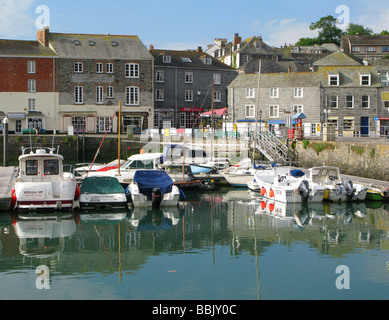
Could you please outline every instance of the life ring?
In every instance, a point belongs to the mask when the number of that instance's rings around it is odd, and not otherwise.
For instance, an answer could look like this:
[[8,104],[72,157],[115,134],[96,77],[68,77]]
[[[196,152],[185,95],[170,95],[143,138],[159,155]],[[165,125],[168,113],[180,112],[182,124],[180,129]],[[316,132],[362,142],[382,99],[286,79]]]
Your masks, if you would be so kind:
[[270,198],[274,198],[275,195],[274,190],[270,189],[269,192],[269,196]]
[[261,195],[264,196],[265,196],[267,191],[266,190],[263,186],[261,189]]

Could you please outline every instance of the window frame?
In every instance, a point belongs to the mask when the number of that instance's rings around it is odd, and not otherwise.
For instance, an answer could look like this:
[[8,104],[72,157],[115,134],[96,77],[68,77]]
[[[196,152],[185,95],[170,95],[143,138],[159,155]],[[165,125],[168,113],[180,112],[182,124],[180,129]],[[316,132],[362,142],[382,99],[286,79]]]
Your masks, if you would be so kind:
[[140,105],[140,88],[137,86],[127,86],[125,89],[125,104],[129,106],[136,106]]
[[125,66],[125,76],[126,78],[135,79],[139,79],[140,77],[140,65],[137,63],[127,63]]
[[27,62],[27,73],[30,74],[36,74],[36,61],[34,60],[30,60],[28,61]]
[[84,63],[82,62],[74,62],[74,73],[83,73],[84,71]]
[[279,118],[279,105],[269,105],[269,118]]
[[78,105],[84,104],[84,90],[83,86],[74,86],[74,103]]

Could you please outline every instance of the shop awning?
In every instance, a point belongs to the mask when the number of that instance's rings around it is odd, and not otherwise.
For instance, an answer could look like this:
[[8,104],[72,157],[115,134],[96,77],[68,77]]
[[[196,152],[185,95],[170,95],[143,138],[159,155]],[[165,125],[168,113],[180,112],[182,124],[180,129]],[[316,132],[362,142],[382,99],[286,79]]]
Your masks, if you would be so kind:
[[[215,116],[219,116],[219,117],[223,116],[227,116],[228,114],[228,108],[223,108],[221,109],[217,109],[213,110],[213,115]],[[212,115],[212,110],[210,111],[208,111],[201,114],[202,117],[211,117]]]
[[304,113],[299,113],[295,114],[292,118],[292,120],[301,119],[305,119],[307,118]]
[[26,118],[26,114],[24,113],[8,113],[8,118],[11,120],[22,120]]

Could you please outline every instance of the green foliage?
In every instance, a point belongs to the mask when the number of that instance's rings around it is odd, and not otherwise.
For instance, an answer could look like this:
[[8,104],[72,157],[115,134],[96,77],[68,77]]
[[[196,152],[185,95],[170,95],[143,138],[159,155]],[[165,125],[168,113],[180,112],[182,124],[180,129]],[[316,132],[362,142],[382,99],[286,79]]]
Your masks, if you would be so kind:
[[298,42],[294,45],[297,46],[311,46],[320,44],[318,38],[300,38]]
[[355,153],[359,155],[362,155],[364,152],[365,151],[363,147],[357,146],[351,146],[351,150],[354,154]]
[[306,149],[307,149],[308,146],[310,142],[309,140],[305,140],[301,141],[303,142],[303,148]]
[[329,143],[312,143],[311,148],[313,148],[317,153],[318,154],[323,151],[326,150],[334,150],[335,148],[335,146],[333,144]]
[[346,30],[345,34],[348,35],[357,35],[355,34],[364,35],[371,35],[373,34],[373,30],[372,29],[359,24],[350,23],[347,27]]
[[374,158],[375,154],[375,149],[372,149],[370,153],[370,157],[373,158]]
[[320,44],[325,43],[335,43],[339,45],[340,45],[341,35],[342,37],[342,31],[341,29],[337,27],[337,19],[332,16],[333,15],[329,15],[325,17],[323,17],[318,21],[311,23],[310,28],[312,30],[318,30],[319,33],[318,38]]

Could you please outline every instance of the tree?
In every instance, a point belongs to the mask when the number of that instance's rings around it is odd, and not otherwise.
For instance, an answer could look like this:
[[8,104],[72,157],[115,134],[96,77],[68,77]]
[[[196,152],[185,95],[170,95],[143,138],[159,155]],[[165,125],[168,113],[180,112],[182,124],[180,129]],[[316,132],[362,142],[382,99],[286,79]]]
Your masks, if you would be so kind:
[[326,43],[335,43],[339,45],[340,45],[341,36],[342,34],[342,30],[337,27],[337,19],[332,16],[333,15],[329,15],[325,17],[322,17],[319,21],[311,23],[310,28],[312,30],[318,30],[319,33],[318,38],[319,44]]
[[387,30],[383,30],[379,35],[389,35],[389,32]]
[[312,46],[318,44],[319,44],[319,40],[316,38],[300,38],[298,42],[294,45],[297,46]]
[[355,34],[364,35],[371,35],[373,34],[373,30],[372,29],[359,24],[350,23],[347,27],[346,30],[345,34],[348,35],[357,35]]

